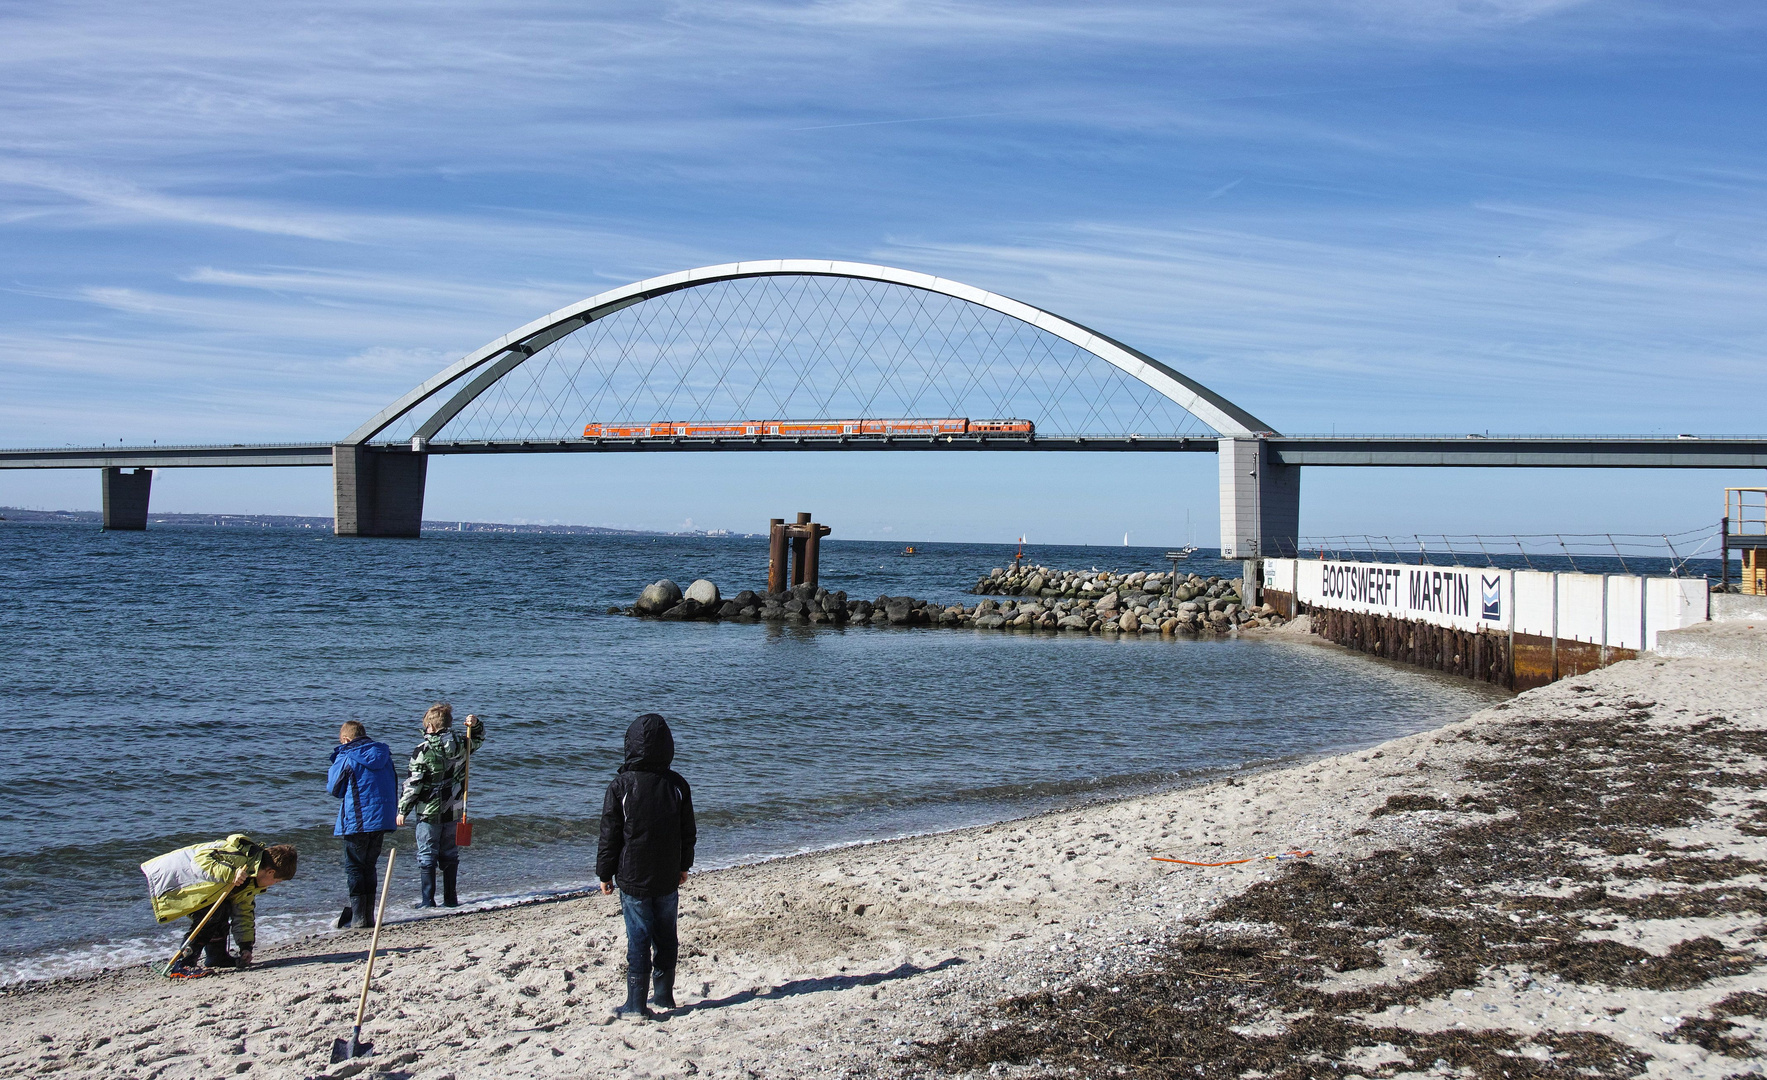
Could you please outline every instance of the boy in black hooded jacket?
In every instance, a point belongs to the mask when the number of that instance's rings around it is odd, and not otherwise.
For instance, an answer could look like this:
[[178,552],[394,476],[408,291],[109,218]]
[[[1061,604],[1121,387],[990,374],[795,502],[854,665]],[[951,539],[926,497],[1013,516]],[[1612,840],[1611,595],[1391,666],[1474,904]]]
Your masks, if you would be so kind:
[[602,894],[611,895],[617,880],[628,939],[627,1001],[614,1012],[627,1019],[650,1019],[653,1015],[645,1006],[646,984],[654,978],[652,1002],[660,1008],[674,1009],[673,987],[679,950],[677,932],[678,892],[693,862],[696,833],[689,783],[669,767],[674,757],[673,735],[662,716],[649,712],[630,724],[624,739],[625,761],[607,789],[602,813],[596,865]]

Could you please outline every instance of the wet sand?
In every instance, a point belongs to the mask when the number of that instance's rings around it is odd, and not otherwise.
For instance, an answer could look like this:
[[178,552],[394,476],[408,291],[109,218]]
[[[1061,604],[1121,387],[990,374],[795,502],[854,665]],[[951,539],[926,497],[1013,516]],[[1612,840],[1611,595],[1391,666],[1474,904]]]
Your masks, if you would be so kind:
[[[327,1063],[332,1039],[349,1034],[367,932],[338,932],[264,951],[255,970],[172,984],[138,969],[0,991],[0,1075],[187,1077],[352,1075],[370,1069],[396,1076],[890,1076],[946,1073],[1096,1075],[1281,1074],[1284,1055],[1307,1075],[1499,1075],[1492,1061],[1514,1062],[1516,1076],[1586,1060],[1606,1075],[1723,1076],[1758,1068],[1748,1044],[1762,1020],[1718,1005],[1762,988],[1763,861],[1767,856],[1759,740],[1767,729],[1767,675],[1711,660],[1644,658],[1523,695],[1446,728],[1298,766],[1004,824],[849,848],[694,876],[682,892],[679,1011],[660,1023],[611,1022],[608,1009],[622,997],[623,934],[616,900],[592,894],[388,927],[364,1031],[375,1056],[338,1067]],[[1583,724],[1596,737],[1627,738],[1634,772],[1611,777],[1616,795],[1639,784],[1638,746],[1660,744],[1686,779],[1637,803],[1667,810],[1611,829],[1611,850],[1542,832],[1541,845],[1566,845],[1556,884],[1474,859],[1483,877],[1439,859],[1444,839],[1466,849],[1472,829],[1540,819],[1501,801],[1539,799],[1516,785],[1517,762],[1604,753],[1600,746],[1552,750]],[[1374,922],[1411,918],[1376,885],[1414,863],[1447,924],[1533,926],[1547,907],[1503,900],[1554,898],[1552,934],[1623,968],[1565,965],[1565,950],[1518,936],[1503,955],[1479,932],[1456,955],[1438,922],[1395,932]],[[1285,980],[1350,1018],[1316,1038],[1271,984]],[[1213,862],[1302,848],[1312,860],[1204,868],[1152,861],[1155,854]],[[1225,991],[1217,1012],[1154,1017],[1146,1009],[1206,998],[1209,986]],[[1362,922],[1334,954],[1314,928],[1357,924],[1349,914],[1376,902]],[[1136,1056],[1109,1049],[1169,1033],[1180,1042]],[[1313,895],[1343,897],[1303,918],[1280,914]],[[1647,897],[1694,895],[1724,902],[1649,906]],[[1637,977],[1652,956],[1680,978]],[[1263,941],[1250,958],[1212,945]],[[1266,1053],[1268,1068],[1249,1069],[1246,1047]],[[1115,1030],[1095,1046],[1073,1032]],[[1639,873],[1667,858],[1674,873]],[[1719,757],[1689,766],[1702,747]]]

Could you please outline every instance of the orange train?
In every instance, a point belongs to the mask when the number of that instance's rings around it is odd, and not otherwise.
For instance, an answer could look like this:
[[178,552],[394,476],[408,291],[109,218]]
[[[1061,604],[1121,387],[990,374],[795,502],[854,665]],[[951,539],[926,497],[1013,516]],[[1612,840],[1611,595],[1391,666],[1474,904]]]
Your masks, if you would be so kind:
[[799,421],[778,420],[713,423],[656,422],[647,424],[588,423],[583,430],[583,438],[614,438],[804,436],[968,435],[1005,433],[1035,435],[1034,422],[1021,419],[970,420],[966,418],[937,418],[933,419],[823,420]]

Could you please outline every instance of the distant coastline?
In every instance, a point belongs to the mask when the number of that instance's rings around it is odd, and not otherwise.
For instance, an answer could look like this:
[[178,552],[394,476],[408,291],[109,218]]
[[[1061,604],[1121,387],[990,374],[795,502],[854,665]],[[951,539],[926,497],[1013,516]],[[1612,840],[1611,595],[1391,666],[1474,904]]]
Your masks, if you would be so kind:
[[[425,531],[520,533],[575,535],[653,536],[727,538],[755,538],[761,534],[734,533],[727,530],[692,530],[671,532],[560,524],[536,524],[427,520],[422,523]],[[147,518],[150,526],[205,526],[333,530],[334,519],[327,516],[172,513],[153,513]],[[0,505],[0,520],[19,523],[56,523],[102,525],[102,514],[98,511],[58,510],[35,510]]]

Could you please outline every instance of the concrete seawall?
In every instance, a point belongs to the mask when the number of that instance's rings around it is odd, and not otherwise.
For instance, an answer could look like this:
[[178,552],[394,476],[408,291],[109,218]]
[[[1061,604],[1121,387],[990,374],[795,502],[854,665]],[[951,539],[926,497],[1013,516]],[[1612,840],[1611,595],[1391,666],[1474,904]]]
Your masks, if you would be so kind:
[[1638,656],[1655,648],[1659,638],[1704,623],[1715,606],[1747,619],[1758,608],[1767,626],[1767,605],[1728,604],[1758,597],[1708,597],[1705,579],[1523,571],[1458,566],[1442,567],[1295,559],[1269,559],[1260,567],[1264,601],[1286,616],[1311,613],[1315,632],[1337,643],[1385,658],[1461,675],[1522,691]]

